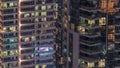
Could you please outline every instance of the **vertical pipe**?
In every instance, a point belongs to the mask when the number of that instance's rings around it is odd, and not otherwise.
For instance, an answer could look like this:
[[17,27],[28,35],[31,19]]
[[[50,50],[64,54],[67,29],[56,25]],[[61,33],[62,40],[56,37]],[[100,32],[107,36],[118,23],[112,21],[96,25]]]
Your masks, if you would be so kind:
[[109,12],[108,7],[108,0],[106,0],[106,41],[105,48],[106,52],[105,57],[105,68],[108,68],[108,59],[107,61],[108,56],[107,58],[108,52],[108,10]]

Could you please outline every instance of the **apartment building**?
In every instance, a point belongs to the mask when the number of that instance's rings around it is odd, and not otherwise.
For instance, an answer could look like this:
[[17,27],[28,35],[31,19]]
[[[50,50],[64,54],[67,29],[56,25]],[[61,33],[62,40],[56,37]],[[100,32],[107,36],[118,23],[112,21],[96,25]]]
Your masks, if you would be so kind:
[[[120,15],[119,17],[120,10],[119,12],[120,6],[120,0],[62,0],[62,5],[61,5],[63,9],[62,14],[61,16],[63,17],[62,20],[63,20],[62,24],[65,25],[65,21],[64,23],[65,20],[67,24],[67,35],[66,37],[67,41],[65,41],[66,45],[67,45],[67,49],[64,48],[66,47],[60,46],[59,46],[60,48],[63,47],[61,51],[63,52],[61,54],[63,55],[64,51],[66,51],[66,57],[64,57],[62,56],[64,62],[66,59],[66,63],[63,63],[61,67],[62,68],[119,68],[120,66],[120,59],[119,54],[120,56],[119,43],[119,23]],[[64,9],[69,11],[65,13]],[[62,32],[63,34],[65,30],[63,26],[63,32]],[[66,66],[68,67],[63,67]],[[67,2],[67,6],[66,4]],[[64,44],[64,41],[63,42]]]
[[67,51],[68,47],[68,40],[67,42],[68,38],[68,30],[69,24],[68,26],[69,18],[69,7],[68,9],[69,5],[69,0],[57,0],[58,8],[59,12],[58,10],[58,16],[56,25],[57,29],[56,36],[56,42],[57,44],[55,48],[56,50],[55,56],[56,58],[56,63],[55,63],[57,67],[58,68],[68,68],[68,58],[67,60],[68,56],[68,49]]
[[55,60],[54,56],[53,56],[55,52],[54,47],[56,43],[55,44],[55,39],[56,37],[54,33],[56,28],[55,25],[57,17],[57,11],[58,6],[56,2],[56,0],[1,0],[0,3],[1,4],[0,9],[0,48],[0,68],[54,68],[55,66],[54,64]]

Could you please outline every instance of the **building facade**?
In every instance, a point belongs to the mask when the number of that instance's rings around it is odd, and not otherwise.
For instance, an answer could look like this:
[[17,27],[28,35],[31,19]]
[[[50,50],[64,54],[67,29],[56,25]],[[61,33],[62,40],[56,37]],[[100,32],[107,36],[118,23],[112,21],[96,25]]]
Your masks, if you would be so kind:
[[[120,0],[63,0],[62,5],[63,12],[61,16],[63,17],[63,22],[62,21],[63,26],[65,24],[64,21],[67,20],[67,34],[66,38],[67,40],[66,42],[67,46],[66,53],[66,57],[63,57],[63,60],[66,59],[66,63],[63,63],[61,68],[119,68],[120,66],[120,59],[119,54],[120,56],[119,47],[119,13],[120,13],[119,9]],[[65,5],[68,12],[65,13],[64,9],[65,7]],[[64,53],[65,46],[64,48],[62,44],[63,49],[62,52]],[[65,15],[66,17],[65,19],[64,17]],[[64,32],[63,30],[62,34]],[[66,4],[67,1],[67,6]],[[63,67],[66,66],[68,67]]]
[[54,33],[56,28],[55,25],[57,17],[57,11],[58,6],[56,2],[56,0],[1,0],[0,3],[1,4],[0,9],[0,31],[0,49],[1,47],[0,54],[0,60],[1,60],[0,64],[0,68],[53,68],[55,67],[54,63],[55,61],[54,56],[53,56],[55,52],[54,47],[56,43],[55,44],[55,39],[56,37]]
[[58,33],[57,31],[56,38],[56,44],[57,42],[56,51],[56,55],[55,53],[56,60],[56,64],[57,68],[68,68],[68,52],[70,52],[66,49],[68,49],[68,44],[67,46],[68,42],[67,39],[68,41],[68,28],[69,24],[68,26],[69,18],[69,7],[68,9],[69,5],[69,0],[57,0],[58,8],[59,12],[58,10],[58,16],[56,25],[57,29]]

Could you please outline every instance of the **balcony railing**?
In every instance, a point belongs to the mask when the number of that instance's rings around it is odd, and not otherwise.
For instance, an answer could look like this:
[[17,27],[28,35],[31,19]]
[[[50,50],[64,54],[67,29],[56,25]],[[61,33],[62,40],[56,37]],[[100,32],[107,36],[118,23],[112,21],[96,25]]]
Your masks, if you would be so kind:
[[120,55],[113,56],[116,57],[114,59],[116,60],[120,60]]
[[120,18],[120,13],[116,13],[114,16],[117,18]]
[[84,56],[80,55],[80,59],[87,62],[96,62],[100,60],[99,56],[93,57],[88,56]]
[[89,15],[82,13],[81,12],[80,16],[86,18],[87,19],[91,19],[96,20],[100,18],[100,15],[92,14],[94,15]]
[[93,50],[82,48],[80,46],[80,51],[87,54],[92,55],[93,54],[97,54],[102,52],[102,48],[101,50],[97,49],[91,49]]
[[92,12],[95,11],[99,11],[101,9],[98,7],[92,7],[86,6],[88,7],[84,6],[81,6],[80,8],[81,10],[85,10],[89,12],[92,11]]
[[103,44],[99,41],[89,41],[80,39],[80,44],[82,44],[90,46],[96,46],[101,45]]
[[116,9],[120,9],[120,1],[115,7]]

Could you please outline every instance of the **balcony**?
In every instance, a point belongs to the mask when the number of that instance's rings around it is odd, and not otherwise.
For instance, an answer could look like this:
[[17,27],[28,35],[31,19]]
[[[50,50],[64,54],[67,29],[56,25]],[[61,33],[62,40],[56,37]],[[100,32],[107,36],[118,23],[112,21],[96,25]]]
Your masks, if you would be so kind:
[[35,22],[35,20],[33,19],[24,19],[26,20],[21,20],[21,24],[30,24]]
[[99,41],[96,41],[92,42],[94,41],[89,41],[80,39],[80,44],[86,45],[89,46],[98,46],[103,44]]
[[101,15],[97,14],[98,15],[90,13],[93,15],[85,14],[87,13],[82,13],[81,12],[80,17],[86,18],[87,20],[91,19],[96,20],[100,18],[100,16]]
[[85,24],[80,24],[80,26],[85,28],[88,29],[93,29],[100,28],[99,22],[95,22],[95,24],[88,24],[88,22],[83,23]]
[[26,48],[35,47],[35,43],[24,43],[26,44],[22,44],[21,47],[22,48]]
[[114,15],[115,18],[120,18],[120,13],[117,13],[115,14]]
[[116,57],[113,59],[117,60],[120,60],[120,55],[119,54],[113,57]]
[[3,22],[3,26],[18,26],[17,20],[16,22],[12,21],[7,21],[9,22]]
[[23,6],[30,6],[34,5],[34,1],[23,1],[23,3],[22,1],[20,5]]
[[115,50],[116,52],[120,52],[120,43],[116,43],[115,46]]
[[115,64],[115,68],[120,68],[120,60],[118,61],[116,61]]
[[120,39],[115,39],[115,43],[120,43]]
[[18,43],[18,41],[12,42],[8,41],[4,41],[6,42],[3,42],[3,44],[13,44]]
[[32,6],[27,6],[29,7],[23,7],[21,8],[21,12],[30,12],[34,11],[34,6],[30,7]]
[[16,38],[18,35],[18,33],[16,32],[12,33],[3,33],[3,37],[1,38]]
[[116,9],[120,9],[120,0],[117,5],[115,7]]
[[77,33],[78,31],[82,37],[83,36],[90,38],[100,37],[101,35],[99,28],[99,26],[95,27],[91,27],[90,29],[88,28],[79,26],[77,29]]
[[87,34],[80,34],[81,36],[85,36],[90,38],[99,37],[102,35],[99,33],[87,33],[89,34],[85,33]]
[[19,0],[2,0],[2,2],[11,2],[16,1],[17,2]]
[[120,35],[120,30],[115,29],[117,30],[115,30],[115,35]]
[[85,53],[91,55],[97,54],[102,52],[102,48],[101,50],[97,49],[89,49],[80,47],[80,52]]
[[35,64],[34,60],[30,61],[25,61],[21,62],[21,65],[24,65],[22,66],[27,65],[31,65]]
[[100,10],[100,8],[96,7],[83,6],[81,6],[80,9],[86,11],[91,12],[95,12]]
[[16,8],[14,9],[5,9],[3,10],[3,14],[14,14],[18,13],[17,10],[19,9]]
[[2,62],[5,63],[13,62],[18,61],[18,57],[4,57],[6,58],[2,58]]
[[36,64],[40,64],[53,62],[53,59],[48,59],[46,60],[38,60],[37,59]]
[[35,49],[34,51],[34,48],[30,48],[32,49],[21,50],[21,54],[29,54],[34,53]]
[[98,62],[100,60],[99,56],[94,57],[90,56],[84,56],[80,55],[80,59],[87,62]]
[[18,45],[14,45],[16,46],[12,45],[10,46],[4,46],[2,47],[2,51],[6,51],[17,50],[18,49]]

